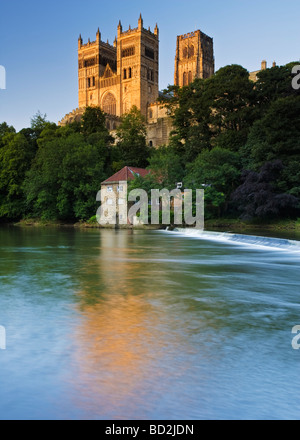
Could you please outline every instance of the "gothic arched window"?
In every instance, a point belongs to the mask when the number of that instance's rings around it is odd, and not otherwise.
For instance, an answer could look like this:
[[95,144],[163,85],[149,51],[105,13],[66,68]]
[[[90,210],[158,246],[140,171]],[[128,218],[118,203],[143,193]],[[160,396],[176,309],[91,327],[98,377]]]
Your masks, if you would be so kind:
[[188,84],[188,73],[186,72],[184,72],[183,77],[183,86],[187,86]]
[[188,58],[188,50],[187,46],[183,48],[183,58]]
[[192,73],[193,72],[189,71],[188,76],[188,82],[190,85],[193,81],[193,78]]
[[102,103],[102,107],[104,112],[111,115],[116,115],[116,100],[113,94],[109,92],[105,96]]
[[193,57],[195,52],[194,47],[192,44],[189,48],[189,58]]

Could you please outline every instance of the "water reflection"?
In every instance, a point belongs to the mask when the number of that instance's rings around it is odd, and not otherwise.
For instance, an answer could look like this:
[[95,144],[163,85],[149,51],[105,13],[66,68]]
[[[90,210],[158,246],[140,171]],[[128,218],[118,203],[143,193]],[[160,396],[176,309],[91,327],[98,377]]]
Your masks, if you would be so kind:
[[166,235],[156,232],[45,230],[15,230],[3,232],[0,227],[0,325],[7,326],[8,350],[0,353],[0,417],[38,418],[167,419],[236,418],[299,418],[300,410],[297,372],[300,365],[299,353],[291,350],[291,328],[300,323],[299,278],[299,256],[272,250],[267,252],[262,250]]
[[[142,418],[155,409],[162,394],[153,392],[153,396],[149,399],[150,387],[162,382],[165,374],[167,355],[176,358],[184,341],[181,334],[172,335],[168,328],[168,318],[166,311],[150,303],[148,299],[160,295],[159,291],[154,292],[150,280],[151,266],[136,262],[132,264],[131,259],[136,259],[140,253],[145,255],[142,248],[133,248],[134,235],[126,232],[114,233],[108,232],[101,235],[100,255],[86,271],[91,274],[98,270],[98,279],[102,280],[98,293],[98,302],[94,294],[94,301],[90,305],[90,290],[88,286],[79,294],[84,305],[82,310],[84,318],[76,332],[76,338],[79,343],[76,355],[76,364],[78,368],[78,375],[81,379],[80,390],[86,397],[93,395],[93,406],[96,416],[120,418]],[[175,361],[173,366],[174,380],[188,367],[184,362],[180,365]],[[85,405],[81,410],[86,411]]]

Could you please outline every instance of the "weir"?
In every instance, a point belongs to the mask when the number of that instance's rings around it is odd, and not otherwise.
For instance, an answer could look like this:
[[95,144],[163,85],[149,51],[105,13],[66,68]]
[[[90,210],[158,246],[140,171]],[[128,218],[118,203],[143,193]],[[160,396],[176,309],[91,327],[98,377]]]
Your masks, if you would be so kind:
[[293,252],[300,252],[300,241],[260,236],[245,235],[241,234],[221,232],[205,231],[198,230],[191,228],[175,228],[172,232],[166,231],[173,234],[178,234],[193,238],[211,241],[216,241],[224,243],[233,244],[244,245],[255,247],[259,247],[267,249],[278,250]]

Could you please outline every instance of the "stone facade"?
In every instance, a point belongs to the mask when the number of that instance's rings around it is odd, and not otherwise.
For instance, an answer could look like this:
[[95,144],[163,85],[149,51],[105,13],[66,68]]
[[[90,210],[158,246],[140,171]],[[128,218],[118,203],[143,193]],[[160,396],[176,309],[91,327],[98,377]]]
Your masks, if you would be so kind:
[[129,167],[127,166],[109,178],[101,184],[101,201],[105,208],[104,216],[107,222],[111,222],[111,224],[119,224],[124,225],[128,224],[128,205],[127,201],[128,189],[128,182],[132,181],[137,176],[144,177],[148,175],[149,171],[143,168]]
[[183,35],[177,37],[175,64],[174,84],[181,87],[186,86],[194,81],[195,78],[201,78],[205,79],[211,77],[214,73],[215,67],[213,43],[213,39],[204,34],[199,29],[197,31]]
[[[261,70],[257,70],[257,71],[250,72],[249,77],[251,81],[256,82],[258,79],[257,75],[262,71],[267,69],[267,61],[263,60],[261,64]],[[272,65],[273,68],[276,67],[276,62],[274,61]]]
[[118,33],[113,45],[102,42],[99,28],[96,37],[96,41],[84,44],[80,35],[78,42],[78,69],[79,91],[79,108],[90,106],[100,106],[107,114],[119,117],[130,110],[133,105],[139,108],[144,116],[147,116],[147,107],[149,103],[155,101],[158,96],[159,73],[158,69],[159,61],[159,31],[157,25],[153,32],[143,27],[143,20],[140,15],[137,28],[124,31],[120,22],[118,26]]
[[[156,24],[154,31],[144,28],[142,16],[140,15],[137,28],[124,31],[120,21],[113,45],[102,41],[100,32],[98,28],[95,41],[84,44],[81,35],[78,40],[78,92],[79,108],[68,114],[58,124],[63,125],[79,120],[87,106],[99,106],[107,115],[107,128],[113,132],[119,125],[121,116],[130,110],[135,105],[147,119],[147,140],[149,145],[155,147],[167,144],[172,127],[172,122],[165,108],[156,102],[159,96],[159,30]],[[196,78],[208,78],[214,74],[213,39],[198,30],[198,31],[177,37],[177,44],[175,62],[175,84],[180,86],[187,85]]]

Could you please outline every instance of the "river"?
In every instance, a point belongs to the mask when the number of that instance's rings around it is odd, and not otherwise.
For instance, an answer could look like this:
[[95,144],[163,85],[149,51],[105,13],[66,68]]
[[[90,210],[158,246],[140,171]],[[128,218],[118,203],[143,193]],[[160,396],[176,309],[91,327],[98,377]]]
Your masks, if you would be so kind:
[[300,351],[292,348],[292,328],[300,323],[300,249],[296,243],[247,240],[218,234],[199,237],[181,232],[141,231],[83,230],[51,228],[3,228],[0,233],[0,324],[6,331],[6,350],[0,350],[0,419],[119,419],[130,420],[267,419],[300,419]]

